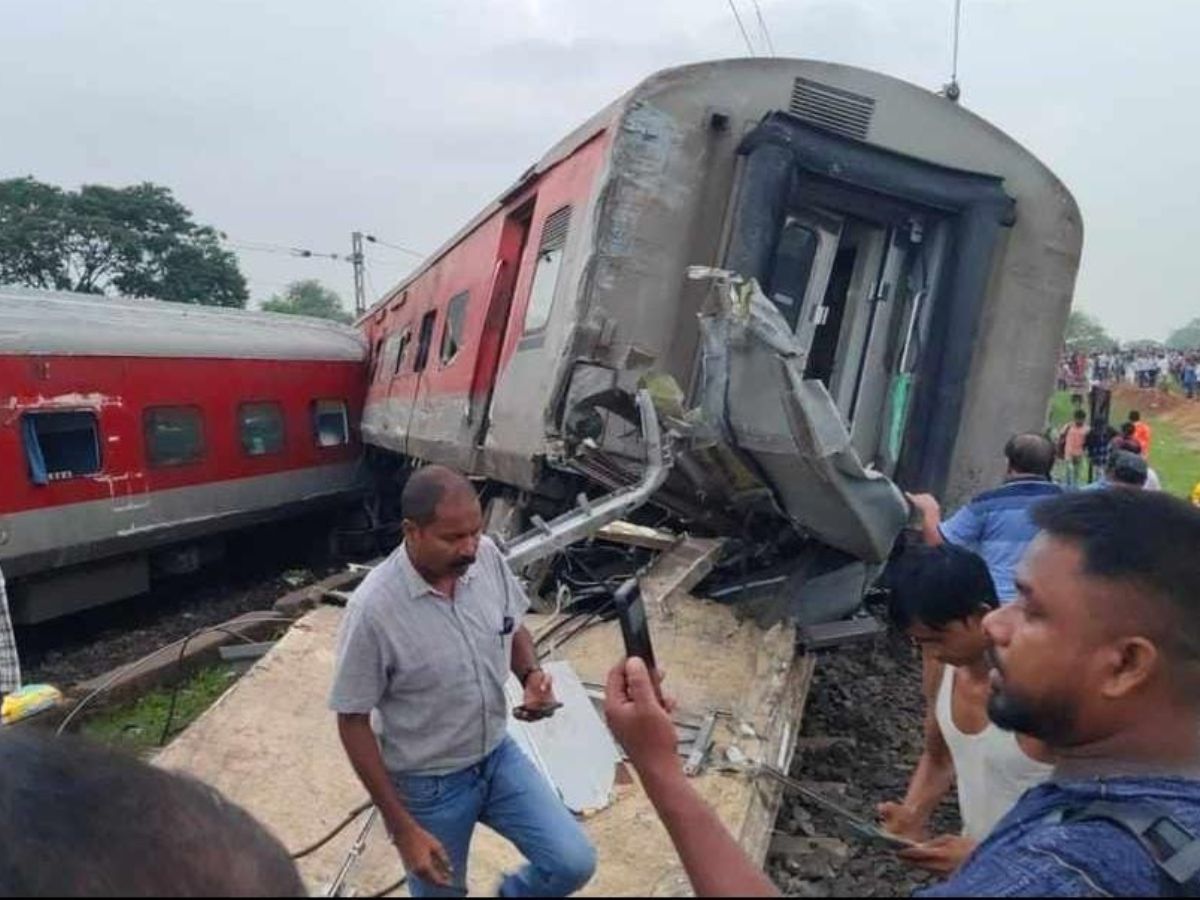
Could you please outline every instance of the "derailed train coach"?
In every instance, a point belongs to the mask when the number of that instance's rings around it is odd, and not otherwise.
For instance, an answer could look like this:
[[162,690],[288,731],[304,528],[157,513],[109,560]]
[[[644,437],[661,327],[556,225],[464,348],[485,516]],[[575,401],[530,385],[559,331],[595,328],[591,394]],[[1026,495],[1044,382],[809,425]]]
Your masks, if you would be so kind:
[[1082,228],[1077,205],[1053,172],[996,127],[942,96],[878,73],[822,62],[754,58],[692,65],[655,74],[577,129],[360,319],[372,349],[363,438],[387,457],[447,463],[489,481],[496,505],[556,512],[582,491],[628,489],[643,477],[647,448],[636,405],[639,390],[652,397],[659,425],[670,436],[670,468],[653,501],[695,528],[719,533],[800,534],[870,564],[884,559],[907,514],[899,489],[936,491],[952,505],[1001,475],[1000,447],[1014,430],[1042,427],[1081,252]]
[[368,488],[359,431],[367,352],[360,332],[318,320],[173,303],[0,287],[0,503],[0,569],[7,580],[14,621],[32,624],[144,592],[157,576],[188,573],[220,558],[236,529],[358,505]]

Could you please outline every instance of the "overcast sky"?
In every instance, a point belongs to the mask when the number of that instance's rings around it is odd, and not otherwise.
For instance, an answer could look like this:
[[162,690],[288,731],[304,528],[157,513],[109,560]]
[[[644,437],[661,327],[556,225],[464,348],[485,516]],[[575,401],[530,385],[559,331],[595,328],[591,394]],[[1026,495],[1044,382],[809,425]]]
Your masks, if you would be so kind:
[[[572,127],[657,68],[748,52],[725,0],[0,0],[0,178],[27,174],[72,188],[87,181],[122,185],[147,180],[168,185],[201,222],[214,225],[242,245],[279,245],[346,254],[355,228],[418,251],[435,247]],[[1200,66],[1195,62],[1200,0],[965,0],[960,73],[965,104],[1014,136],[1059,174],[1082,206],[1086,237],[1075,306],[1094,313],[1119,338],[1160,337],[1200,313],[1191,264],[1200,249]],[[953,0],[759,0],[778,55],[827,59],[869,67],[934,89],[947,80],[950,68]],[[247,250],[238,251],[256,303],[296,278],[318,277],[353,302],[349,264]],[[414,258],[376,245],[368,251],[371,297],[402,277]],[[752,39],[766,53],[751,0],[736,0]]]

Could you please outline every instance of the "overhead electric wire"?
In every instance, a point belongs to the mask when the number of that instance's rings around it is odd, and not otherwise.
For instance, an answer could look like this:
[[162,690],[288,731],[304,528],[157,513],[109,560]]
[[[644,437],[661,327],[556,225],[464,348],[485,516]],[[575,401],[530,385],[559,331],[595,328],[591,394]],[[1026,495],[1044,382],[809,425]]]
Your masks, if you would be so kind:
[[391,243],[377,238],[376,236],[368,234],[364,236],[368,242],[400,252],[408,254],[423,260],[428,254],[400,245]]
[[757,56],[740,14],[733,0],[727,0],[730,9],[733,14],[739,29],[744,39],[749,52],[752,57]]
[[772,57],[777,55],[772,39],[758,0],[752,0],[756,14],[761,33],[766,43]]

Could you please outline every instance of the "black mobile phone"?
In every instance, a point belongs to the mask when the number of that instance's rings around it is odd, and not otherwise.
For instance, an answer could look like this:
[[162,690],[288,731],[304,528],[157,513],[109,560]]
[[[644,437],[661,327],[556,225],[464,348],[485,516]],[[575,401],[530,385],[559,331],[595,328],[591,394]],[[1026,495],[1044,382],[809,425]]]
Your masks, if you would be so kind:
[[614,601],[618,614],[627,657],[639,657],[653,673],[656,669],[656,663],[653,651],[645,607],[637,578],[631,578],[622,584],[614,596]]

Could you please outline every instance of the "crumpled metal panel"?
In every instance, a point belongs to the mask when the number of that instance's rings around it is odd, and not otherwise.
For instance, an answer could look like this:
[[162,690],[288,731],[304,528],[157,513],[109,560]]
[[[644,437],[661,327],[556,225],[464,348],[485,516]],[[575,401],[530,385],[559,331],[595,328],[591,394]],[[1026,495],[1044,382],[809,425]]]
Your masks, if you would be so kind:
[[304,317],[177,303],[36,290],[0,285],[0,354],[210,358],[363,362],[366,358],[366,341],[357,330],[332,322]]
[[804,379],[805,355],[775,305],[752,283],[724,297],[723,310],[701,319],[704,344],[702,400],[707,421],[718,425],[730,445],[748,455],[772,489],[781,510],[799,526],[824,543],[868,562],[884,562],[908,517],[906,501],[897,487],[882,474],[865,469],[851,443],[850,435],[838,409],[821,381]]
[[510,704],[509,733],[529,758],[548,780],[570,810],[578,814],[608,807],[612,800],[617,765],[622,758],[607,728],[570,663],[559,661],[547,663],[544,667],[553,680],[555,694],[563,706],[549,719],[534,723],[518,722],[511,714],[511,709],[523,703],[523,691],[514,676],[509,678],[506,689]]

